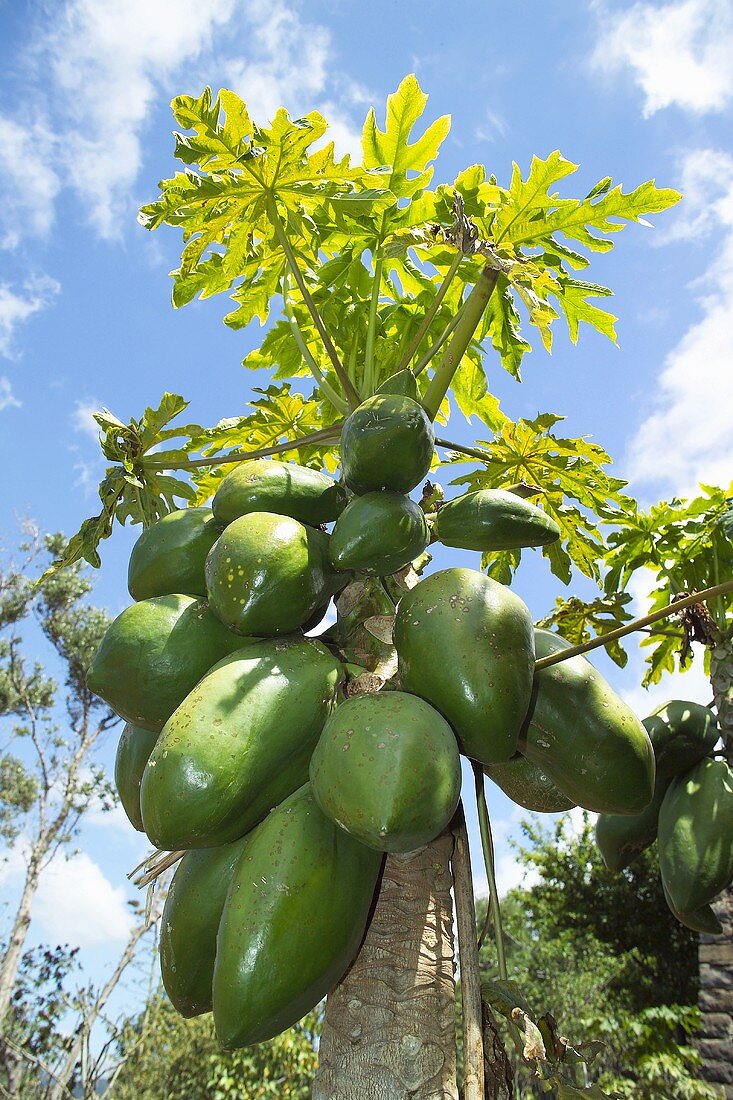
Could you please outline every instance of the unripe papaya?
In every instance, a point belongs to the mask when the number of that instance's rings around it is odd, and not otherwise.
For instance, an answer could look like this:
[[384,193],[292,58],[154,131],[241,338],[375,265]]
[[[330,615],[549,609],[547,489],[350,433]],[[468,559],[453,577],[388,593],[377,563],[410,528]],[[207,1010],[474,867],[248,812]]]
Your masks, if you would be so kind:
[[288,516],[305,524],[316,527],[335,520],[348,502],[344,487],[324,473],[292,463],[269,459],[250,459],[242,462],[223,478],[212,502],[213,513],[217,522],[226,526],[241,516],[254,512],[265,512]]
[[507,762],[484,765],[484,773],[515,803],[534,812],[559,813],[571,809],[575,804],[562,793],[538,765],[518,753]]
[[712,752],[719,737],[719,731],[715,716],[709,708],[691,701],[673,700],[662,705],[643,721],[654,747],[658,777],[668,779],[687,772],[699,761]]
[[448,723],[435,709],[418,697],[397,690],[355,696],[337,707],[327,721],[310,762],[310,781],[314,796],[325,815],[362,843],[381,851],[408,852],[429,843],[447,826],[457,807],[461,785],[460,759],[455,737]]
[[530,702],[534,664],[534,643],[531,617],[525,603],[507,587],[472,569],[452,568],[429,575],[403,596],[398,607],[395,625],[395,644],[398,651],[400,680],[404,689],[425,699],[441,712],[454,730],[463,753],[485,764],[508,760],[516,753],[518,736]]
[[345,973],[361,944],[381,867],[382,855],[359,843],[331,822],[320,810],[307,784],[274,809],[251,834],[231,882],[219,930],[213,988],[214,1019],[219,1043],[227,1050],[267,1040],[293,1025],[317,1004]]
[[415,375],[410,368],[406,368],[385,379],[376,391],[379,394],[395,394],[409,397],[415,401],[419,400],[417,379]]
[[733,772],[725,760],[708,758],[701,761],[684,775],[673,779],[666,793],[659,812],[658,846],[661,876],[673,909],[680,914],[689,914],[708,904],[733,882]]
[[663,892],[668,906],[671,912],[679,922],[693,931],[713,935],[718,935],[723,932],[723,927],[711,906],[706,904],[691,912],[683,913],[675,909],[662,879]]
[[332,532],[329,545],[330,560],[335,569],[356,571],[381,576],[392,574],[410,563],[425,551],[430,537],[424,514],[419,505],[403,494],[389,491],[368,493],[351,501],[337,521]]
[[596,842],[605,865],[612,871],[619,872],[632,863],[639,855],[653,844],[657,836],[659,810],[667,787],[667,781],[657,778],[654,794],[651,802],[641,814],[632,816],[612,814],[599,814],[595,828]]
[[438,511],[434,529],[436,537],[445,545],[479,551],[502,550],[515,548],[541,546],[557,541],[560,536],[560,529],[553,519],[529,501],[509,491],[498,489],[486,489],[468,493],[442,505]]
[[128,587],[131,597],[137,601],[157,596],[180,593],[196,596],[206,596],[206,586],[204,570],[206,557],[223,529],[213,520],[211,509],[202,507],[173,511],[143,531],[133,547],[128,568]]
[[122,732],[117,749],[114,772],[115,785],[124,811],[136,830],[143,831],[143,827],[140,805],[140,787],[144,768],[157,739],[158,734],[127,722]]
[[138,602],[125,610],[113,621],[103,638],[87,674],[87,686],[125,720],[158,733],[172,713],[209,669],[230,652],[250,644],[251,639],[235,636],[211,613],[205,601],[181,594],[172,594]]
[[[640,721],[581,654],[536,672],[532,700],[520,740],[520,751],[540,766],[561,791],[578,805],[597,812],[630,815],[640,814],[652,801],[655,778],[654,755],[650,739]],[[545,630],[535,630],[535,646],[538,659],[571,647],[558,635]]]
[[160,927],[160,956],[163,985],[169,998],[180,1015],[189,1018],[211,1011],[213,977],[218,930],[228,890],[236,865],[249,838],[245,836],[234,842],[220,847],[186,852],[178,865],[168,890]]
[[317,639],[294,638],[260,641],[218,663],[205,675],[167,722],[145,768],[141,790],[141,810],[146,833],[158,849],[171,850],[216,846],[232,841],[250,830],[270,809],[307,781],[310,757],[345,676],[339,663]]
[[209,554],[206,564],[207,587],[212,611],[229,629],[239,634],[269,636],[289,633],[301,627],[331,595],[346,583],[346,577],[333,571],[328,558],[328,535],[291,518],[266,512],[256,512],[239,517],[227,527]]
[[412,398],[396,394],[375,394],[356,408],[346,420],[342,429],[340,444],[343,476],[348,487],[357,494],[386,489],[408,494],[426,475],[430,469],[434,448],[434,432],[432,424],[421,406]]

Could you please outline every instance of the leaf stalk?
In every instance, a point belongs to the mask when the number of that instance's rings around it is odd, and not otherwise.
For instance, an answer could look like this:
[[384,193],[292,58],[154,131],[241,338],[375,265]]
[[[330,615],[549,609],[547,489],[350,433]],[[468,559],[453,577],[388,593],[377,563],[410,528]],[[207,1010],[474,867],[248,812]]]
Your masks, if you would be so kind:
[[[495,869],[495,850],[485,794],[483,770],[479,762],[473,761],[472,765],[474,772],[476,797],[480,834],[489,890],[489,902],[486,924],[491,918],[494,930],[499,976],[502,981],[507,981],[508,973],[504,945],[503,930]],[[479,940],[480,949],[486,929],[486,925]]]
[[415,335],[408,348],[402,357],[397,368],[397,372],[408,367],[419,348],[429,328],[431,323],[442,303],[463,258],[463,254],[459,251],[454,258],[433,299]]
[[487,265],[483,270],[477,282],[465,302],[460,321],[456,326],[450,343],[428,386],[423,401],[423,406],[430,419],[434,421],[453,378],[476,330],[497,284],[499,272]]

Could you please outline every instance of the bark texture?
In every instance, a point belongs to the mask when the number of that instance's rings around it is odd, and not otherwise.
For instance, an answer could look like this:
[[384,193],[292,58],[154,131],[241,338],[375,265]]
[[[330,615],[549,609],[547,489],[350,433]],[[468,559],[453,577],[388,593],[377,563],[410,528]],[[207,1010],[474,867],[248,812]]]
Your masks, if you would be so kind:
[[457,1100],[454,962],[450,861],[453,839],[449,833],[416,852],[388,856],[378,900],[363,946],[349,972],[329,996],[319,1052],[319,1068],[314,1081],[313,1100]]
[[[713,907],[723,926],[723,934],[716,936],[701,935],[699,950],[699,1004],[702,1014],[702,1027],[698,1045],[703,1060],[702,1073],[705,1080],[724,1089],[726,1100],[733,1100],[733,888],[730,888]],[[711,678],[716,710],[729,761],[733,766],[733,640],[727,637],[713,649],[711,656]]]

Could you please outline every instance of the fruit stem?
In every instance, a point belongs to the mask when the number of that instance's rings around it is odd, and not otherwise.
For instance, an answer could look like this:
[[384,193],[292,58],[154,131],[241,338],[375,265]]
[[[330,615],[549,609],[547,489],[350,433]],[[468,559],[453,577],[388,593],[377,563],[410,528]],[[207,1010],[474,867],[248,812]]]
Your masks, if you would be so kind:
[[[480,833],[489,890],[489,905],[487,915],[487,925],[490,915],[493,923],[499,976],[502,981],[506,981],[508,976],[499,899],[495,873],[495,853],[488,809],[485,796],[483,771],[480,763],[474,761],[472,764],[474,772],[477,807]],[[483,940],[483,934],[479,942],[479,948]]]
[[296,343],[306,364],[309,368],[323,394],[340,413],[347,415],[349,411],[349,405],[332,387],[316,362],[308,347],[303,334],[294,315],[288,294],[287,280],[283,278],[283,285],[282,289],[284,310]]
[[396,373],[408,367],[426,334],[433,319],[441,305],[463,258],[463,254],[460,250],[454,258],[447,272],[437,290],[410,345],[402,357],[396,369]]
[[721,596],[733,591],[733,580],[700,591],[690,593],[673,601],[665,607],[647,616],[635,620],[590,641],[558,652],[542,658],[535,662],[535,670],[551,666],[578,655],[606,645],[610,642],[636,631],[661,619],[672,615],[693,604],[705,602],[717,596]]
[[216,455],[204,458],[187,460],[167,461],[163,452],[157,456],[162,461],[155,461],[156,456],[141,459],[139,464],[148,469],[185,470],[215,465],[236,464],[248,459],[263,457],[295,450],[301,447],[331,440],[336,440],[340,434],[343,421],[339,421],[322,429],[294,439],[268,447],[250,451],[231,451],[224,455]]
[[365,390],[367,396],[371,396],[375,389],[374,352],[374,347],[376,335],[378,306],[381,287],[383,260],[375,257],[374,266],[374,278],[370,303],[366,338],[364,375],[366,383]]
[[480,976],[478,954],[476,943],[476,921],[469,846],[463,807],[460,802],[452,826],[454,846],[451,862],[453,880],[460,963],[461,997],[464,1049],[463,1100],[484,1100],[484,1062]]
[[330,359],[350,407],[356,407],[360,402],[360,398],[341,362],[308,288],[285,230],[274,197],[271,196],[268,203],[268,210],[277,238],[283,249],[286,259],[325,348],[326,352]]
[[499,272],[487,265],[481,273],[478,280],[467,299],[459,322],[456,327],[449,345],[433,375],[422,402],[425,410],[430,419],[434,421],[455,373],[458,368],[484,313],[498,280]]

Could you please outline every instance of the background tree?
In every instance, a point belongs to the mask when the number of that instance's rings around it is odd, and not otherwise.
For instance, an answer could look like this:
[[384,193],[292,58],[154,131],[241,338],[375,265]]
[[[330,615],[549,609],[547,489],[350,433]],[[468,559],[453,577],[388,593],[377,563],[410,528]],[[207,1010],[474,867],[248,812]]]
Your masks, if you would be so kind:
[[[3,740],[0,752],[0,829],[4,841],[23,857],[24,875],[19,898],[0,949],[0,1084],[8,1095],[40,1095],[41,1081],[50,1099],[65,1096],[78,1073],[92,1027],[101,1020],[109,996],[132,959],[149,924],[140,911],[116,967],[101,988],[74,989],[76,949],[62,946],[25,949],[32,918],[32,905],[44,871],[61,850],[70,850],[88,809],[110,810],[116,797],[94,752],[119,720],[86,686],[86,669],[109,622],[107,613],[87,602],[93,583],[81,563],[47,577],[36,587],[32,579],[49,555],[53,558],[64,552],[65,542],[60,534],[41,538],[30,528],[17,564],[7,557],[0,570],[0,720]],[[28,659],[28,633],[37,626],[62,683],[42,664]]]

